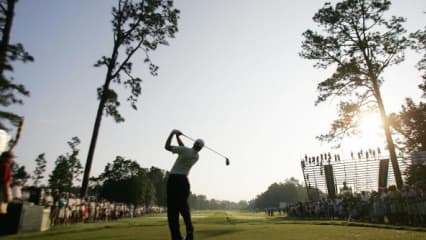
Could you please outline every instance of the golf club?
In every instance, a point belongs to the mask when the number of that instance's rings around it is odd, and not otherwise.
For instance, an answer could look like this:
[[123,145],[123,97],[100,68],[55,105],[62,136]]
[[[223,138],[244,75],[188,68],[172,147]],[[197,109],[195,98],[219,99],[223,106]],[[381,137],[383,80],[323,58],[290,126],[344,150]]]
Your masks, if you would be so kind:
[[[204,145],[204,149],[205,148],[215,153],[224,158],[225,158],[226,162],[227,167],[230,163],[229,158],[228,158],[222,154],[211,148],[206,145]],[[181,135],[194,142],[195,142],[195,139],[192,138],[182,133]]]

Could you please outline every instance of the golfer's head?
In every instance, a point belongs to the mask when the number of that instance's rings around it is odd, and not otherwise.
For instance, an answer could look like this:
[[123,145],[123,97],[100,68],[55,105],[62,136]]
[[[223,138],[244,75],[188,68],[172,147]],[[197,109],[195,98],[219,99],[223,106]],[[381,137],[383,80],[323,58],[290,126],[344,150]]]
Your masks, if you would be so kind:
[[204,141],[201,139],[197,139],[194,143],[193,148],[194,150],[199,151],[203,148],[204,144]]

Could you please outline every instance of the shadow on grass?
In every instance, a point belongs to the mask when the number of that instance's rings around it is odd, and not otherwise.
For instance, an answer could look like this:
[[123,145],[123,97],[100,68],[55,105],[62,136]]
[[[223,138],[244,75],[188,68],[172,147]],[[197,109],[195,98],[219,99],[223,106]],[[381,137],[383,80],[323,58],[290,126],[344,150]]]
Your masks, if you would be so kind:
[[219,230],[219,229],[217,230],[197,230],[196,232],[198,236],[203,237],[203,239],[208,238],[212,238],[216,237],[233,233],[239,232],[242,230],[232,229],[223,229]]

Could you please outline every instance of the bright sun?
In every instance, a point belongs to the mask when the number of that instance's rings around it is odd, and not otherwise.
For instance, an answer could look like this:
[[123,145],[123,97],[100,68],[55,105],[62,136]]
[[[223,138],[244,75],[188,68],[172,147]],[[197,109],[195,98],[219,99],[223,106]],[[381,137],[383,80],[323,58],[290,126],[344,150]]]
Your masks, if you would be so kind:
[[370,113],[371,114],[366,114],[362,116],[359,128],[361,132],[362,135],[369,135],[372,133],[376,134],[381,131],[381,120],[379,115]]
[[384,144],[384,136],[382,128],[380,116],[377,114],[370,113],[362,116],[360,121],[358,130],[360,131],[359,135],[353,136],[348,138],[343,141],[342,146],[345,151],[358,151],[364,149],[375,148],[380,147],[382,148]]

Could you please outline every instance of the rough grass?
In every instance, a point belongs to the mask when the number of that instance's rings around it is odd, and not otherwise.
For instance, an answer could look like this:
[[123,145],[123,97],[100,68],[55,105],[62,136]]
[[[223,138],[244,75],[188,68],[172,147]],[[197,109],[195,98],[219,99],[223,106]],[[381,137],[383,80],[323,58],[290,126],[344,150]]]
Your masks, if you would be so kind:
[[[403,240],[426,239],[426,229],[416,228],[393,227],[384,225],[377,225],[337,221],[313,221],[291,220],[277,216],[273,217],[267,217],[262,213],[235,212],[221,211],[203,211],[193,213],[196,239],[236,240],[236,239],[249,240],[307,239],[318,240],[331,239],[335,240],[344,239],[378,240],[383,239],[399,239]],[[151,215],[140,218],[123,220],[105,223],[83,224],[56,227],[44,233],[23,234],[5,237],[0,237],[0,240],[12,239],[57,240],[97,239],[108,240],[112,239],[135,240],[163,240],[170,239],[165,215]]]

